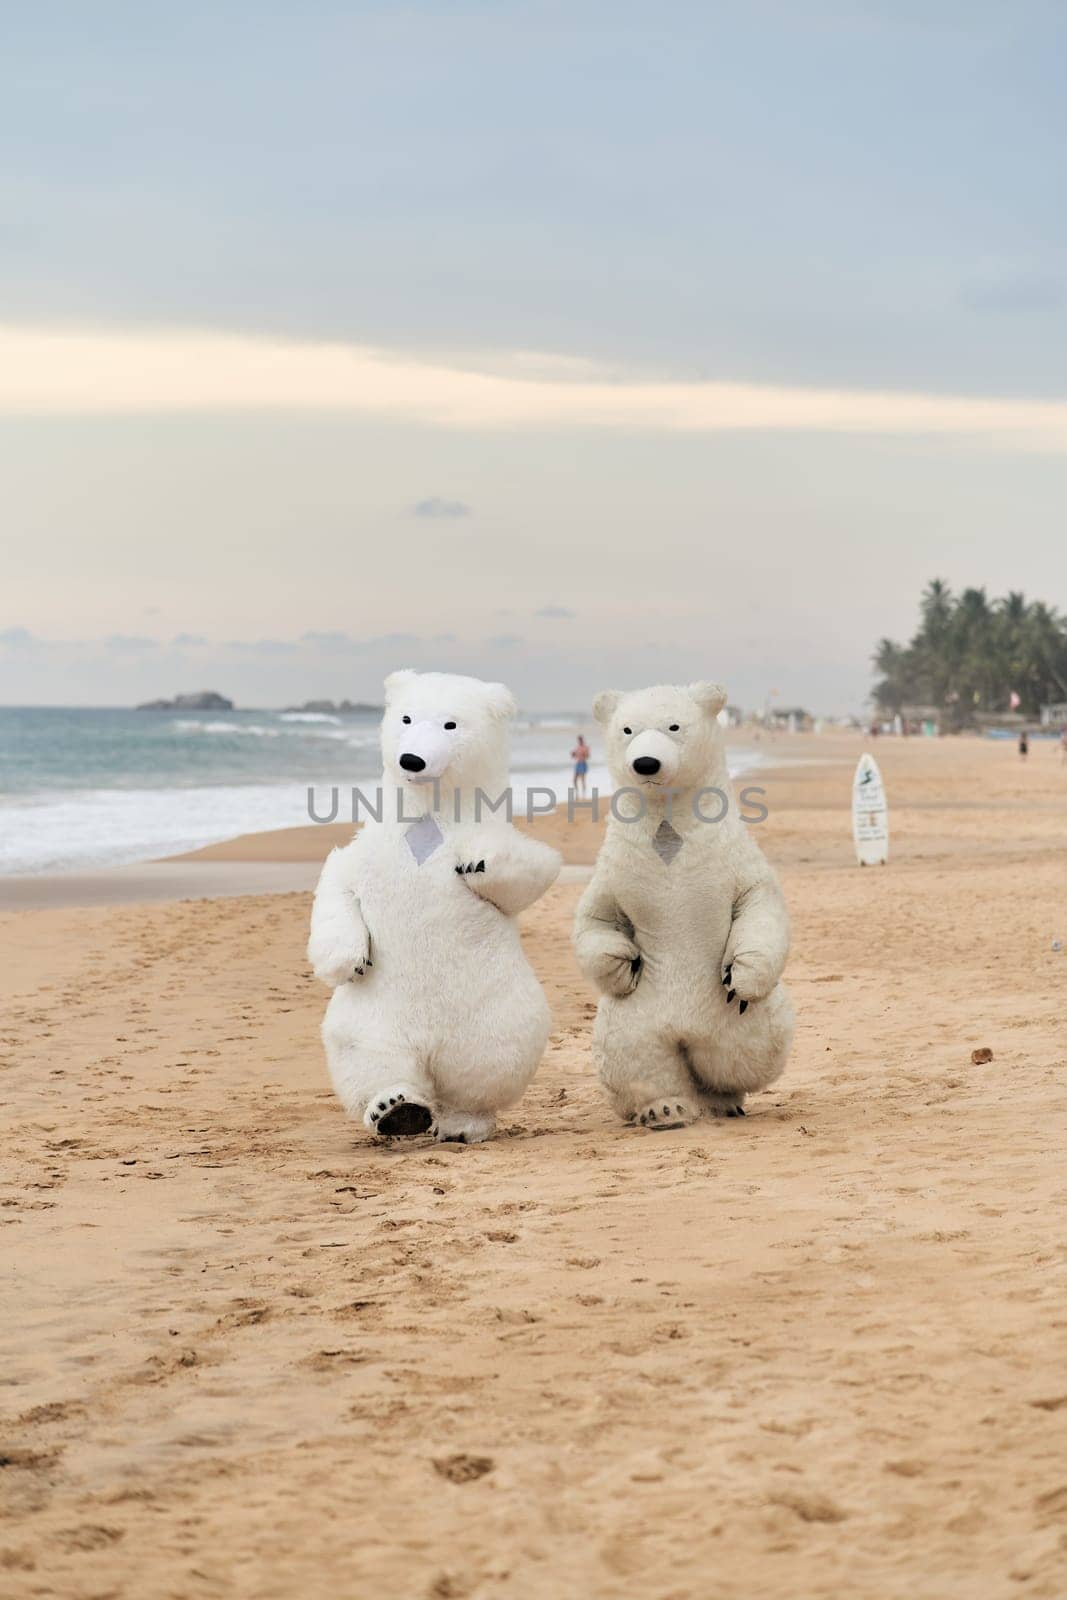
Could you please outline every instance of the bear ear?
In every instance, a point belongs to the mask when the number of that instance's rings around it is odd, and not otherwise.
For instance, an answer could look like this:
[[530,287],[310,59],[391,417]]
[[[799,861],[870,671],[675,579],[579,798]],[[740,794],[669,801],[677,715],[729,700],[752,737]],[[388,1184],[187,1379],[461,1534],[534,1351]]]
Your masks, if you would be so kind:
[[620,703],[622,696],[622,691],[609,690],[599,692],[595,697],[593,703],[593,715],[599,724],[604,725],[608,722]]
[[417,675],[413,669],[400,669],[388,675],[384,681],[384,686],[387,704],[395,694],[412,681]]
[[716,717],[727,702],[727,692],[722,686],[708,682],[698,682],[689,685],[688,692],[697,705],[711,717]]
[[486,684],[489,711],[494,715],[503,720],[509,720],[517,714],[518,707],[515,697],[508,687],[502,683],[497,682]]

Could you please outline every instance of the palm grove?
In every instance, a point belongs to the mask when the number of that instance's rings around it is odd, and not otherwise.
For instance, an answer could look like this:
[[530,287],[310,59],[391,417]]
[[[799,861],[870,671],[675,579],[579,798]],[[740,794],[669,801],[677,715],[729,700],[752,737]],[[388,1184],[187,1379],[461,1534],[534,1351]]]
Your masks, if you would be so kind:
[[1067,701],[1067,621],[1044,602],[1030,602],[1018,591],[991,602],[984,589],[968,588],[956,596],[943,580],[929,582],[921,599],[919,628],[907,646],[883,638],[872,657],[879,676],[873,695],[878,706],[894,714],[910,703],[937,707],[948,727],[964,727],[978,715],[1013,710],[1034,718],[1042,705]]

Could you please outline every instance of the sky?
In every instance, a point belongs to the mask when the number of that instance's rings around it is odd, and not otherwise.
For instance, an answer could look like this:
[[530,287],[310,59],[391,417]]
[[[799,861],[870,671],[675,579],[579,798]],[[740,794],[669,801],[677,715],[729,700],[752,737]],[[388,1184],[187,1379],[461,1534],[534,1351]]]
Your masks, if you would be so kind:
[[1060,3],[806,3],[342,4],[36,4],[5,15],[0,92],[0,702],[111,705],[208,686],[253,706],[324,696],[378,700],[384,673],[408,665],[504,678],[531,711],[582,707],[600,687],[716,677],[738,704],[790,703],[833,714],[862,709],[876,640],[909,635],[925,581],[1019,589],[1067,610],[1067,104],[1062,94],[1067,18]]

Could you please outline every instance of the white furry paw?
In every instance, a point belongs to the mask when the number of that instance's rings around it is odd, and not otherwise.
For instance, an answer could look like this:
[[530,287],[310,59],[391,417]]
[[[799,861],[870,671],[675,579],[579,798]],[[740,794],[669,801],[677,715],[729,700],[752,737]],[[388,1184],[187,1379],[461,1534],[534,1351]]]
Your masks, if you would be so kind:
[[460,1112],[444,1112],[437,1119],[436,1136],[439,1142],[450,1142],[470,1144],[486,1141],[492,1137],[496,1129],[496,1120],[492,1115]]
[[328,986],[334,988],[363,977],[373,966],[367,943],[355,943],[349,946],[331,946],[325,949],[314,948],[308,951],[315,977]]
[[700,1108],[687,1099],[673,1096],[665,1096],[649,1103],[636,1112],[635,1120],[640,1126],[656,1131],[675,1129],[686,1126],[698,1120],[701,1114]]
[[741,1118],[747,1115],[744,1106],[744,1093],[730,1093],[718,1094],[709,1092],[703,1096],[709,1115],[719,1118]]
[[431,1107],[414,1091],[400,1087],[394,1087],[375,1097],[367,1107],[363,1120],[368,1129],[383,1137],[408,1137],[434,1130],[434,1116]]
[[595,955],[589,965],[590,976],[604,992],[615,997],[622,998],[634,992],[641,978],[643,963],[640,951],[632,941],[621,934]]
[[725,991],[727,1005],[732,1006],[737,999],[739,1015],[744,1015],[751,1003],[766,997],[775,984],[757,958],[734,956],[724,967],[721,980]]

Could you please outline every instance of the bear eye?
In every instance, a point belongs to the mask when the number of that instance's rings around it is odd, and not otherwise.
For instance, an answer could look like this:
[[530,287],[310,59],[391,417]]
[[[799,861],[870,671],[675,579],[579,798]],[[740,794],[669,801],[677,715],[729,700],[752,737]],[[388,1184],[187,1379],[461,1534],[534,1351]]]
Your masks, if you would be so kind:
[[624,727],[622,731],[627,736],[631,735],[632,731],[630,727]]
[[444,729],[448,731],[455,730],[457,725],[455,721],[448,721],[443,724]]
[[670,724],[668,731],[673,732],[680,731],[680,725],[676,724]]
[[411,724],[411,719],[409,715],[404,715],[402,718],[402,722],[405,724]]

